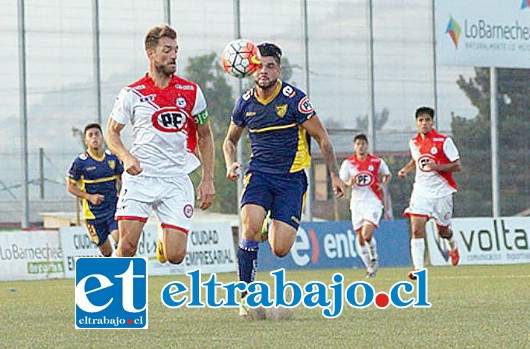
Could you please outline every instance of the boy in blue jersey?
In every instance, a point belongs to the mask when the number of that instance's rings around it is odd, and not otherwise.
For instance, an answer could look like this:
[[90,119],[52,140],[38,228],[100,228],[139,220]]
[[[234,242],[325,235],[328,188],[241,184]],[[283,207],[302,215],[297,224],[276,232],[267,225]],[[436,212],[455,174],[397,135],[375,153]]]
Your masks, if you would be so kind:
[[[242,235],[238,252],[239,279],[248,283],[254,281],[257,265],[257,256],[263,223],[269,210],[271,220],[268,240],[274,255],[281,257],[287,255],[295,240],[301,217],[303,202],[307,189],[307,178],[304,170],[310,166],[309,135],[316,140],[326,161],[331,175],[333,192],[340,197],[344,195],[345,187],[338,174],[336,159],[329,136],[315,112],[306,94],[293,86],[278,79],[281,73],[281,49],[274,44],[264,43],[258,46],[261,54],[261,66],[253,75],[255,86],[244,94],[237,102],[232,115],[232,120],[223,147],[226,166],[226,177],[232,180],[239,178],[238,170],[243,166],[235,161],[236,146],[239,141],[244,128],[248,127],[252,156],[244,180],[244,187],[241,202],[242,226]],[[243,296],[239,315],[245,316],[249,314]]]
[[98,247],[103,256],[110,257],[113,250],[107,235],[111,234],[115,242],[118,243],[118,227],[115,217],[118,188],[121,182],[121,176],[124,167],[116,156],[103,148],[103,139],[101,127],[97,122],[86,126],[84,130],[84,142],[87,148],[86,152],[78,156],[73,162],[68,172],[67,188],[70,193],[82,199],[83,213],[90,238]]

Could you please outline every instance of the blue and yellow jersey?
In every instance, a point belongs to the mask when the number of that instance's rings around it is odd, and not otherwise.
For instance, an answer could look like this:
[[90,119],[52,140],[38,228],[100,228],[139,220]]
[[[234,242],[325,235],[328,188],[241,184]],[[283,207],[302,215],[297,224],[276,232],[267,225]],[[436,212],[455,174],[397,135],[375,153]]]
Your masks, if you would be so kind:
[[279,81],[273,94],[265,100],[258,98],[254,88],[248,91],[238,100],[232,115],[232,120],[238,127],[248,127],[252,153],[249,166],[249,171],[280,174],[298,172],[310,166],[310,145],[309,136],[300,125],[315,115],[312,105],[304,92],[285,82]]
[[79,155],[73,162],[71,167],[68,172],[68,180],[78,183],[80,189],[91,194],[102,194],[105,198],[101,204],[95,206],[87,200],[82,199],[83,208],[83,212],[85,219],[93,219],[97,220],[104,219],[114,216],[118,197],[118,178],[123,172],[123,166],[117,156],[106,150],[102,157],[98,158],[88,152]]

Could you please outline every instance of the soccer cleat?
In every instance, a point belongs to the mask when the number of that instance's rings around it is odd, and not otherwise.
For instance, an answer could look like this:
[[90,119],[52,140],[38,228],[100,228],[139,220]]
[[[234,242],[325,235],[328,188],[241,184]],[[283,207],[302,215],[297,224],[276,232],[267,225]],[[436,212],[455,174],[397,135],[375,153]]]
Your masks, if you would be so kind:
[[367,279],[374,278],[376,275],[376,271],[374,270],[372,271],[370,271],[366,273],[366,277]]
[[417,278],[418,277],[414,274],[412,274],[418,270],[413,270],[408,273],[408,277],[412,280],[416,280]]
[[371,269],[374,273],[378,270],[379,266],[378,261],[377,259],[371,259],[370,264],[370,268],[368,269]]
[[247,304],[246,302],[246,298],[242,298],[240,302],[239,312],[239,316],[243,317],[247,317],[249,314],[250,309]]
[[366,278],[372,278],[376,276],[376,273],[379,267],[378,260],[376,259],[372,259],[370,262],[370,264],[367,269]]
[[163,244],[161,240],[159,238],[157,241],[156,256],[158,261],[163,264],[164,262],[165,264],[167,260],[165,257],[164,253]]
[[451,263],[454,267],[455,266],[459,263],[460,255],[459,257],[459,252],[458,248],[453,249],[455,250],[449,251],[449,255],[451,259]]

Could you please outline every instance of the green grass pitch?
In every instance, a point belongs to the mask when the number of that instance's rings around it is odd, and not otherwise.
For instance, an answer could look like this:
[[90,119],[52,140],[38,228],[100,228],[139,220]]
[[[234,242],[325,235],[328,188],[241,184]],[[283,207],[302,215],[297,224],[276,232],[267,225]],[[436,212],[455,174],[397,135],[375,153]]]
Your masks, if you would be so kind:
[[[186,276],[149,277],[149,328],[145,330],[76,330],[74,326],[74,279],[9,282],[0,282],[0,348],[245,348],[486,348],[530,348],[530,264],[491,266],[429,267],[429,299],[433,308],[423,309],[397,309],[391,306],[385,309],[378,309],[373,306],[363,309],[353,309],[347,306],[338,318],[332,320],[323,318],[320,309],[295,308],[293,319],[278,321],[270,320],[250,321],[241,319],[237,314],[237,309],[168,309],[160,302],[160,290],[168,281],[180,281],[189,284]],[[330,285],[332,273],[339,272],[345,276],[345,284],[361,280],[370,282],[377,291],[387,291],[395,282],[405,280],[408,269],[400,268],[380,269],[376,278],[365,280],[363,270],[321,270],[287,271],[287,280],[303,284],[318,280]],[[228,282],[235,280],[235,274],[218,274],[219,281]],[[262,272],[258,274],[258,280],[271,281],[269,273]]]

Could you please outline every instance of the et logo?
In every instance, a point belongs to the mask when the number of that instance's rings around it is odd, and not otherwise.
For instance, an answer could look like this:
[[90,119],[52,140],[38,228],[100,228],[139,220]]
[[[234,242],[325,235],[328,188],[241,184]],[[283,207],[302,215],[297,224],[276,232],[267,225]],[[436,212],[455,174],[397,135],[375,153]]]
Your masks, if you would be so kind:
[[148,299],[147,260],[143,258],[95,258],[76,258],[75,275],[75,329],[148,329]]

